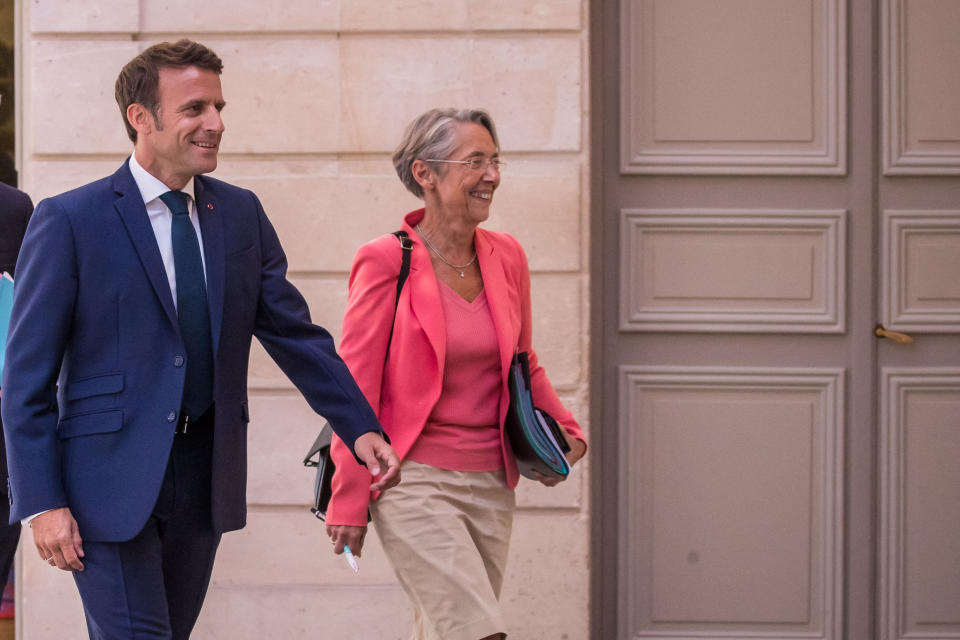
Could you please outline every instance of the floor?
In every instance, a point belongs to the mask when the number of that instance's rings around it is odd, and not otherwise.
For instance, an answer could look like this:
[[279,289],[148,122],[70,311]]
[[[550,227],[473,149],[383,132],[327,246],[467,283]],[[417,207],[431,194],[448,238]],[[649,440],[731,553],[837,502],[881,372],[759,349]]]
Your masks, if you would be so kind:
[[0,640],[14,640],[15,636],[15,620],[11,618],[0,619]]

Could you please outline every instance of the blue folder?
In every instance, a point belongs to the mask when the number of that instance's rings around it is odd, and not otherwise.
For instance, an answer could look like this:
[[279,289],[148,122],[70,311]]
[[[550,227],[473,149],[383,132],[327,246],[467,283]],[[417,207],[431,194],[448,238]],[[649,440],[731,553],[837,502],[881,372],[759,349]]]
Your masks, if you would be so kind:
[[0,278],[0,381],[2,377],[6,343],[8,333],[13,300],[13,288],[14,283],[12,278],[8,273],[4,272]]

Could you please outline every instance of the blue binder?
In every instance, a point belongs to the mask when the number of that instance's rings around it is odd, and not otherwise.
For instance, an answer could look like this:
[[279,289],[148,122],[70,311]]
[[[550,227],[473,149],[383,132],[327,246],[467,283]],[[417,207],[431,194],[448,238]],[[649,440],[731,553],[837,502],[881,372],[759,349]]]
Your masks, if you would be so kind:
[[565,455],[570,449],[559,425],[548,413],[535,407],[530,388],[529,360],[527,352],[520,352],[514,356],[510,369],[508,380],[510,396],[510,404],[505,423],[505,428],[515,456],[519,473],[527,478],[534,478],[533,471],[549,477],[565,477],[569,474],[570,468]]

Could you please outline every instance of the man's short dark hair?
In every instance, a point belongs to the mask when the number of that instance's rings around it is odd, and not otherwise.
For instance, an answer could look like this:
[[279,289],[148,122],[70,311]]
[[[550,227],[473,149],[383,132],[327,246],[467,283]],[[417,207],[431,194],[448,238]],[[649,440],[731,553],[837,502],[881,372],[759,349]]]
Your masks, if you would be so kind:
[[130,104],[139,103],[149,110],[158,126],[160,125],[158,88],[159,82],[159,72],[161,68],[178,68],[195,67],[221,74],[223,66],[222,60],[210,49],[204,45],[187,39],[182,39],[174,43],[164,42],[150,46],[124,66],[117,79],[115,86],[115,95],[129,138],[136,144],[137,133],[128,120],[126,113]]

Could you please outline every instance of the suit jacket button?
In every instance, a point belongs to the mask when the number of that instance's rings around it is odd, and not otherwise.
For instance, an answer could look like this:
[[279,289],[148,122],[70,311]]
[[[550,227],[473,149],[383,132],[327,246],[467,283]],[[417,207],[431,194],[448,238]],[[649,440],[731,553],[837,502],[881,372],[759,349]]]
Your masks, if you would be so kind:
[[182,367],[184,363],[184,357],[180,355],[176,355],[174,359],[174,366],[177,367]]
[[167,418],[168,422],[172,422],[171,423],[175,421],[177,417],[177,413],[171,410],[168,414]]

